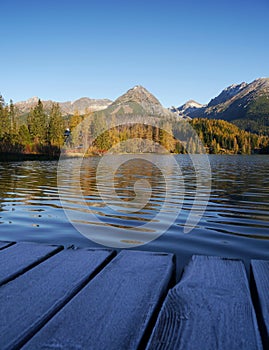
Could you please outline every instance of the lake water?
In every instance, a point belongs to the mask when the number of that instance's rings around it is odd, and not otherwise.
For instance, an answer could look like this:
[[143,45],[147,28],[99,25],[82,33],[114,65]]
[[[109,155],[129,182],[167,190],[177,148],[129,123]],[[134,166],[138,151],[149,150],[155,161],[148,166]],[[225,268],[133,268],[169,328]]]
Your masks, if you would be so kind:
[[[126,161],[124,156],[111,156],[110,163],[111,168],[100,165],[102,157],[93,157],[85,159],[67,159],[62,161],[60,170],[57,161],[41,161],[0,163],[0,240],[17,241],[28,241],[61,244],[67,246],[72,244],[79,247],[104,247],[96,242],[114,246],[119,242],[132,249],[172,252],[177,256],[178,274],[192,254],[205,254],[239,258],[248,263],[250,258],[269,259],[269,156],[208,156],[211,168],[211,195],[206,184],[197,189],[196,184],[197,176],[191,159],[185,155],[171,156],[163,155],[133,156],[134,159]],[[198,224],[188,233],[186,222],[191,213],[203,214]],[[61,171],[60,186],[57,182],[57,172]],[[88,232],[93,241],[85,236],[84,232]],[[114,167],[116,163],[118,169],[113,176]],[[197,192],[203,195],[196,199]],[[210,198],[205,208],[208,194]],[[60,197],[58,191],[59,186],[61,190]],[[111,174],[114,182],[112,187]]]

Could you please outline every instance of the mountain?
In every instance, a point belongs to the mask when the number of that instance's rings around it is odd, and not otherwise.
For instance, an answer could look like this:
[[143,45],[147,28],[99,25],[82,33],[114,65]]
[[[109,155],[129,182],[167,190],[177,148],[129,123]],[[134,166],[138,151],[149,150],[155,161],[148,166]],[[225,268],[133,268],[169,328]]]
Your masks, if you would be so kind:
[[139,85],[132,88],[125,93],[114,101],[104,112],[116,115],[132,114],[139,115],[169,116],[171,113],[168,109],[164,108],[155,96],[154,96],[146,89],[142,86]]
[[243,83],[236,85],[232,85],[224,89],[218,96],[214,98],[206,105],[199,108],[182,108],[182,114],[186,117],[199,118],[222,119],[233,123],[246,130],[259,133],[269,133],[269,78],[259,78],[248,84],[247,83]]
[[247,85],[248,84],[244,82],[240,84],[234,84],[224,89],[218,96],[214,98],[209,102],[208,107],[210,107],[215,106],[219,104],[224,103],[235,96],[243,90]]
[[177,108],[172,106],[169,110],[174,113],[179,117],[188,119],[189,117],[187,116],[191,113],[192,113],[198,109],[199,109],[205,106],[193,100],[189,100],[184,104],[178,107]]
[[[111,100],[107,99],[93,99],[86,97],[84,97],[79,99],[72,102],[71,101],[63,102],[58,102],[61,109],[63,115],[67,115],[74,114],[75,110],[82,114],[85,113],[85,109],[88,109],[92,111],[96,111],[104,109],[108,107],[112,102]],[[35,107],[39,99],[38,97],[33,97],[25,101],[15,103],[15,107],[18,109],[19,113],[24,114],[29,112],[31,108]],[[45,110],[49,110],[55,101],[50,100],[46,101],[42,101]]]
[[[225,90],[219,95],[214,99],[210,101],[206,108],[204,112],[206,117],[210,118],[223,119],[229,121],[250,117],[253,118],[261,116],[256,113],[256,106],[262,102],[264,98],[268,100],[268,110],[265,110],[265,115],[269,115],[269,78],[262,78],[256,80],[249,84],[240,83],[241,89],[240,87],[236,93],[232,94],[230,98],[223,99],[223,103],[221,99],[225,94]],[[221,103],[215,103],[220,99]]]
[[[155,97],[145,88],[139,85],[134,87],[115,100],[114,102],[108,99],[92,99],[85,97],[79,99],[72,102],[69,101],[65,102],[58,102],[63,115],[70,115],[77,111],[82,114],[85,113],[85,108],[96,112],[105,111],[105,114],[119,115],[126,114],[148,115],[163,116],[168,116],[171,112],[167,109],[163,107],[156,97]],[[39,97],[33,97],[25,101],[19,102],[15,104],[20,114],[26,114],[37,104]],[[42,101],[45,110],[49,110],[54,102],[50,100],[46,101]]]

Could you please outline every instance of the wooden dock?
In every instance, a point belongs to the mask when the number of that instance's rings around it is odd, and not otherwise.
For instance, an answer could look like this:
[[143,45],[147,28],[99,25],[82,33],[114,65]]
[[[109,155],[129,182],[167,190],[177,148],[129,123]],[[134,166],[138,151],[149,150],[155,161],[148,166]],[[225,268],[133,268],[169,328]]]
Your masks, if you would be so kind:
[[251,277],[249,283],[243,262],[237,260],[203,256],[193,256],[183,273],[179,283],[175,283],[175,258],[172,254],[123,250],[117,253],[109,249],[65,249],[61,246],[46,245],[30,243],[16,243],[0,242],[0,308],[1,312],[0,325],[0,349],[65,349],[120,350],[137,349],[210,350],[269,349],[269,261],[252,260],[251,265]]

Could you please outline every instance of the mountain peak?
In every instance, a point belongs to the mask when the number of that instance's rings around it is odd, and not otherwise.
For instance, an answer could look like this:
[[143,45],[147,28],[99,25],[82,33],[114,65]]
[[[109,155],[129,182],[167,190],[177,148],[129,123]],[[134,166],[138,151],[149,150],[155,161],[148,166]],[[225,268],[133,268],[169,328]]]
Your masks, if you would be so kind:
[[182,118],[187,118],[189,113],[192,113],[197,110],[204,107],[205,106],[199,103],[194,100],[189,100],[184,104],[182,105],[177,108],[176,107],[172,107],[169,109],[179,117]]
[[191,108],[199,108],[203,107],[203,105],[199,103],[194,100],[189,100],[182,106],[180,107]]
[[208,107],[215,106],[221,103],[224,103],[235,96],[248,86],[249,85],[245,82],[243,82],[239,84],[233,84],[224,89],[218,96],[214,98],[209,102]]
[[130,102],[135,102],[140,104],[143,103],[147,103],[154,104],[160,106],[162,105],[160,103],[157,99],[157,98],[152,95],[147,89],[140,85],[137,85],[130,89],[124,94],[117,99],[115,100],[114,104],[120,104]]
[[37,103],[39,101],[39,97],[35,96],[33,97],[32,97],[26,100],[25,102],[28,104]]
[[265,83],[269,83],[269,78],[267,77],[260,77],[262,78],[258,78],[253,81],[253,83],[256,82]]
[[146,90],[142,85],[135,85],[134,87],[129,90],[138,90],[136,89]]
[[165,116],[171,113],[167,110],[169,109],[164,108],[156,97],[152,94],[144,87],[140,85],[136,85],[121,96],[115,100],[110,107],[115,111],[112,113],[120,113],[120,109],[124,111],[128,114],[144,114]]
[[249,83],[234,84],[227,87],[216,97],[212,99],[209,103],[201,108],[190,108],[189,101],[181,107],[170,109],[175,113],[184,117],[188,116],[192,118],[200,118],[223,119],[227,121],[233,122],[241,128],[250,131],[261,133],[267,132],[269,129],[269,78],[259,78]]

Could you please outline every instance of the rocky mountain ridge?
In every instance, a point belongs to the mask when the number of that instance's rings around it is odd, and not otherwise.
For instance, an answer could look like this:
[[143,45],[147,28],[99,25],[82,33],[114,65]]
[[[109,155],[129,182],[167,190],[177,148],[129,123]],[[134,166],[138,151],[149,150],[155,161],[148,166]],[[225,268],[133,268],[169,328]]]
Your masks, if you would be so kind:
[[210,100],[209,104],[208,102],[208,107],[214,106],[220,104],[220,103],[224,103],[235,96],[236,95],[241,92],[241,90],[245,88],[248,84],[244,82],[240,84],[233,84],[230,86],[226,88],[216,97]]
[[126,115],[130,114],[137,115],[166,116],[171,115],[171,112],[166,108],[164,108],[157,98],[141,85],[137,85],[129,90],[121,96],[114,101],[107,109],[102,112],[113,115]]
[[205,106],[193,100],[189,100],[184,104],[176,108],[177,107],[172,106],[169,110],[177,115],[178,117],[187,119],[189,118],[188,114],[189,114]]
[[[198,118],[221,119],[232,122],[241,128],[250,131],[258,133],[269,133],[269,78],[259,78],[250,83],[233,84],[221,91],[219,95],[211,99],[207,105],[203,105],[193,100],[189,100],[184,104],[178,107],[164,108],[157,98],[141,85],[138,85],[130,89],[121,96],[117,98],[114,102],[108,99],[92,99],[84,97],[74,101],[60,102],[59,104],[63,115],[72,115],[76,111],[83,115],[87,109],[96,112],[101,112],[105,115],[144,115],[169,116],[172,112],[179,118],[187,119]],[[25,101],[14,104],[21,115],[26,114],[35,106],[38,101],[38,97],[34,97]],[[54,101],[43,101],[45,110],[49,110]]]
[[178,115],[185,118],[198,118],[221,119],[232,122],[241,128],[250,131],[260,133],[269,132],[269,78],[259,78],[248,84],[244,82],[240,84],[234,84],[224,89],[219,95],[212,99],[207,105],[203,106],[198,104],[194,108],[187,103],[180,107],[170,110]]
[[[59,104],[61,111],[63,115],[69,115],[73,114],[77,111],[81,114],[85,113],[86,108],[91,111],[98,111],[106,108],[113,102],[108,99],[93,99],[86,97],[81,98],[74,101],[57,102]],[[28,100],[15,103],[15,107],[17,108],[18,112],[22,114],[27,113],[38,103],[39,98],[35,96],[36,97],[29,98]],[[49,110],[53,104],[57,101],[47,100],[42,100],[43,105],[45,110]]]
[[252,102],[259,97],[263,96],[269,99],[269,78],[259,78],[248,84],[244,82],[240,84],[235,84],[228,87],[223,90],[219,95],[212,99],[210,101],[207,105],[202,106],[197,103],[198,107],[196,108],[186,108],[187,103],[180,107],[176,108],[177,111],[182,111],[183,116],[188,116],[192,118],[197,117],[202,117],[229,120],[237,119],[245,116],[246,113]]

